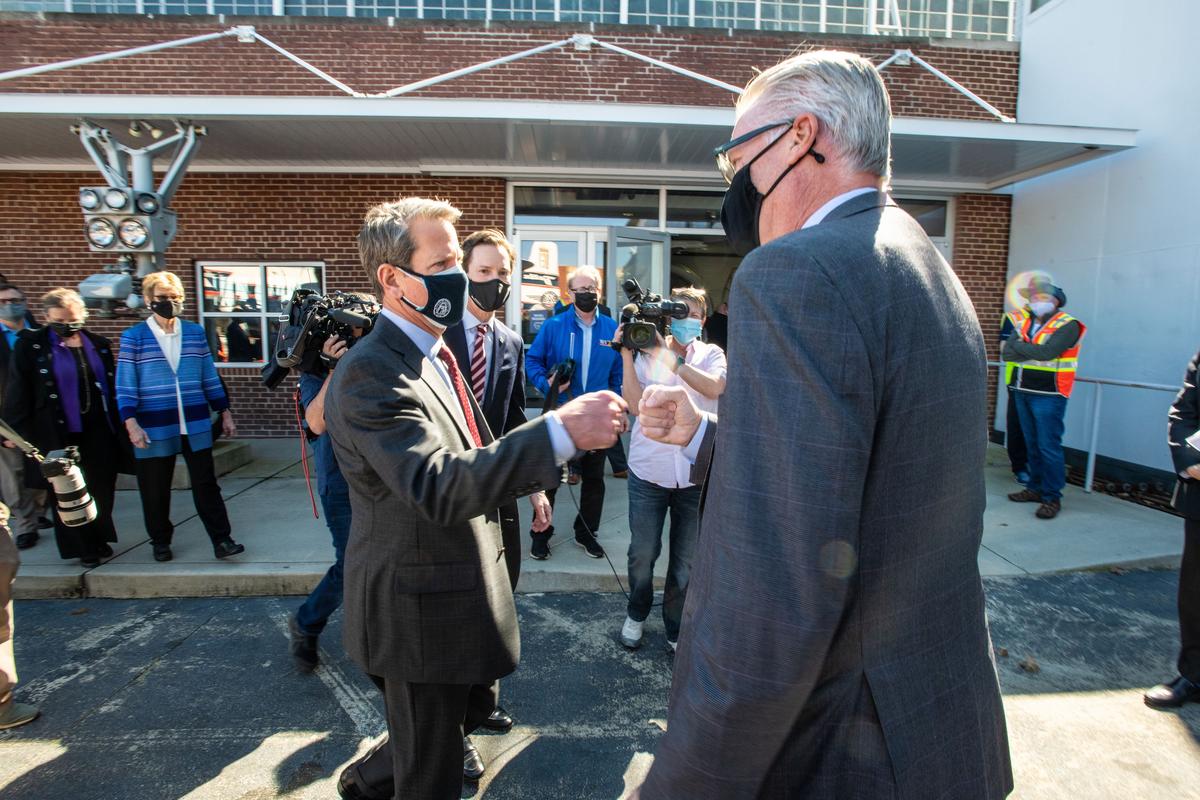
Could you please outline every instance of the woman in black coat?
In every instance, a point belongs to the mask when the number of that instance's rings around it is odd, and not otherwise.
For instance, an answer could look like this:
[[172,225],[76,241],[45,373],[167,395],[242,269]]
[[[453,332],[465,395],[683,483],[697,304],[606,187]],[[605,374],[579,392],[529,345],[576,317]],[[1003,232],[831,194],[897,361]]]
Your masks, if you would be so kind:
[[[46,294],[42,299],[48,325],[20,336],[12,355],[3,419],[43,454],[73,445],[79,449],[79,465],[99,515],[93,522],[71,528],[63,524],[55,506],[55,535],[61,558],[80,558],[83,567],[94,567],[113,553],[109,543],[118,541],[112,517],[117,472],[132,471],[127,439],[116,411],[114,358],[109,340],[85,330],[86,308],[78,293],[61,287]],[[29,484],[53,490],[35,467],[25,470]]]

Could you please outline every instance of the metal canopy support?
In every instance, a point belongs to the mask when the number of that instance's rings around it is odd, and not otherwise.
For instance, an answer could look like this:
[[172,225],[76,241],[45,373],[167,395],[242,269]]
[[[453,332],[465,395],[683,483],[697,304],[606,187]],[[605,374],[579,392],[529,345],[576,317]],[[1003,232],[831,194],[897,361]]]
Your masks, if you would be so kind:
[[880,72],[892,65],[907,66],[914,62],[990,113],[1003,122],[1008,123],[1016,123],[1015,119],[1004,114],[991,104],[981,98],[976,94],[909,50],[896,50],[892,55],[875,68]]
[[229,30],[132,48],[31,67],[18,69],[0,73],[0,81],[25,77],[95,63],[209,41],[239,34],[239,28],[231,28]]

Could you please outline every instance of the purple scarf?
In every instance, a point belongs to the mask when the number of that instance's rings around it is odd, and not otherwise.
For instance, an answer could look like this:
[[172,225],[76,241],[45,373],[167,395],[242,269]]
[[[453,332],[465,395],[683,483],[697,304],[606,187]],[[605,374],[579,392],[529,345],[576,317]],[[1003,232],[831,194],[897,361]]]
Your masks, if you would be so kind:
[[[69,433],[82,433],[82,419],[79,386],[79,374],[76,359],[59,335],[52,330],[49,333],[51,345],[52,365]],[[98,353],[87,335],[81,331],[82,347],[92,371],[100,385],[100,401],[107,412],[109,394],[107,375]],[[104,413],[111,430],[112,424],[109,414]],[[63,348],[63,352],[59,352],[58,348]]]

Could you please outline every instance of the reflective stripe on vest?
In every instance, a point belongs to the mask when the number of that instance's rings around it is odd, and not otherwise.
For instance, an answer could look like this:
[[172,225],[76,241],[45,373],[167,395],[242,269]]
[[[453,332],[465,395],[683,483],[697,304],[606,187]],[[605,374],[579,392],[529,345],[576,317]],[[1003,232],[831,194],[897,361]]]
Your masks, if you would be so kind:
[[[1018,373],[1017,384],[1020,389],[1037,393],[1054,394],[1070,397],[1074,385],[1081,345],[1086,328],[1081,322],[1064,312],[1059,311],[1030,338],[1030,333],[1034,320],[1033,315],[1027,311],[1022,311],[1023,323],[1018,327],[1023,341],[1037,345],[1045,344],[1054,333],[1073,322],[1079,325],[1080,335],[1076,342],[1056,359],[1044,361],[1028,361],[1017,364]],[[1037,380],[1036,373],[1053,374],[1052,380]],[[1026,381],[1023,373],[1027,370],[1036,374]]]

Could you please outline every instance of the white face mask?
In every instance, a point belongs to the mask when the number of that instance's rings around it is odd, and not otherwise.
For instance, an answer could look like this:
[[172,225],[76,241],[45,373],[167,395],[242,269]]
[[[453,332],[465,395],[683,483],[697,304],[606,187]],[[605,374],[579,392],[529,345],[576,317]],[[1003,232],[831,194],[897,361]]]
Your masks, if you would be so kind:
[[1055,310],[1056,306],[1052,301],[1039,301],[1030,303],[1030,308],[1037,317],[1044,317],[1050,314]]

